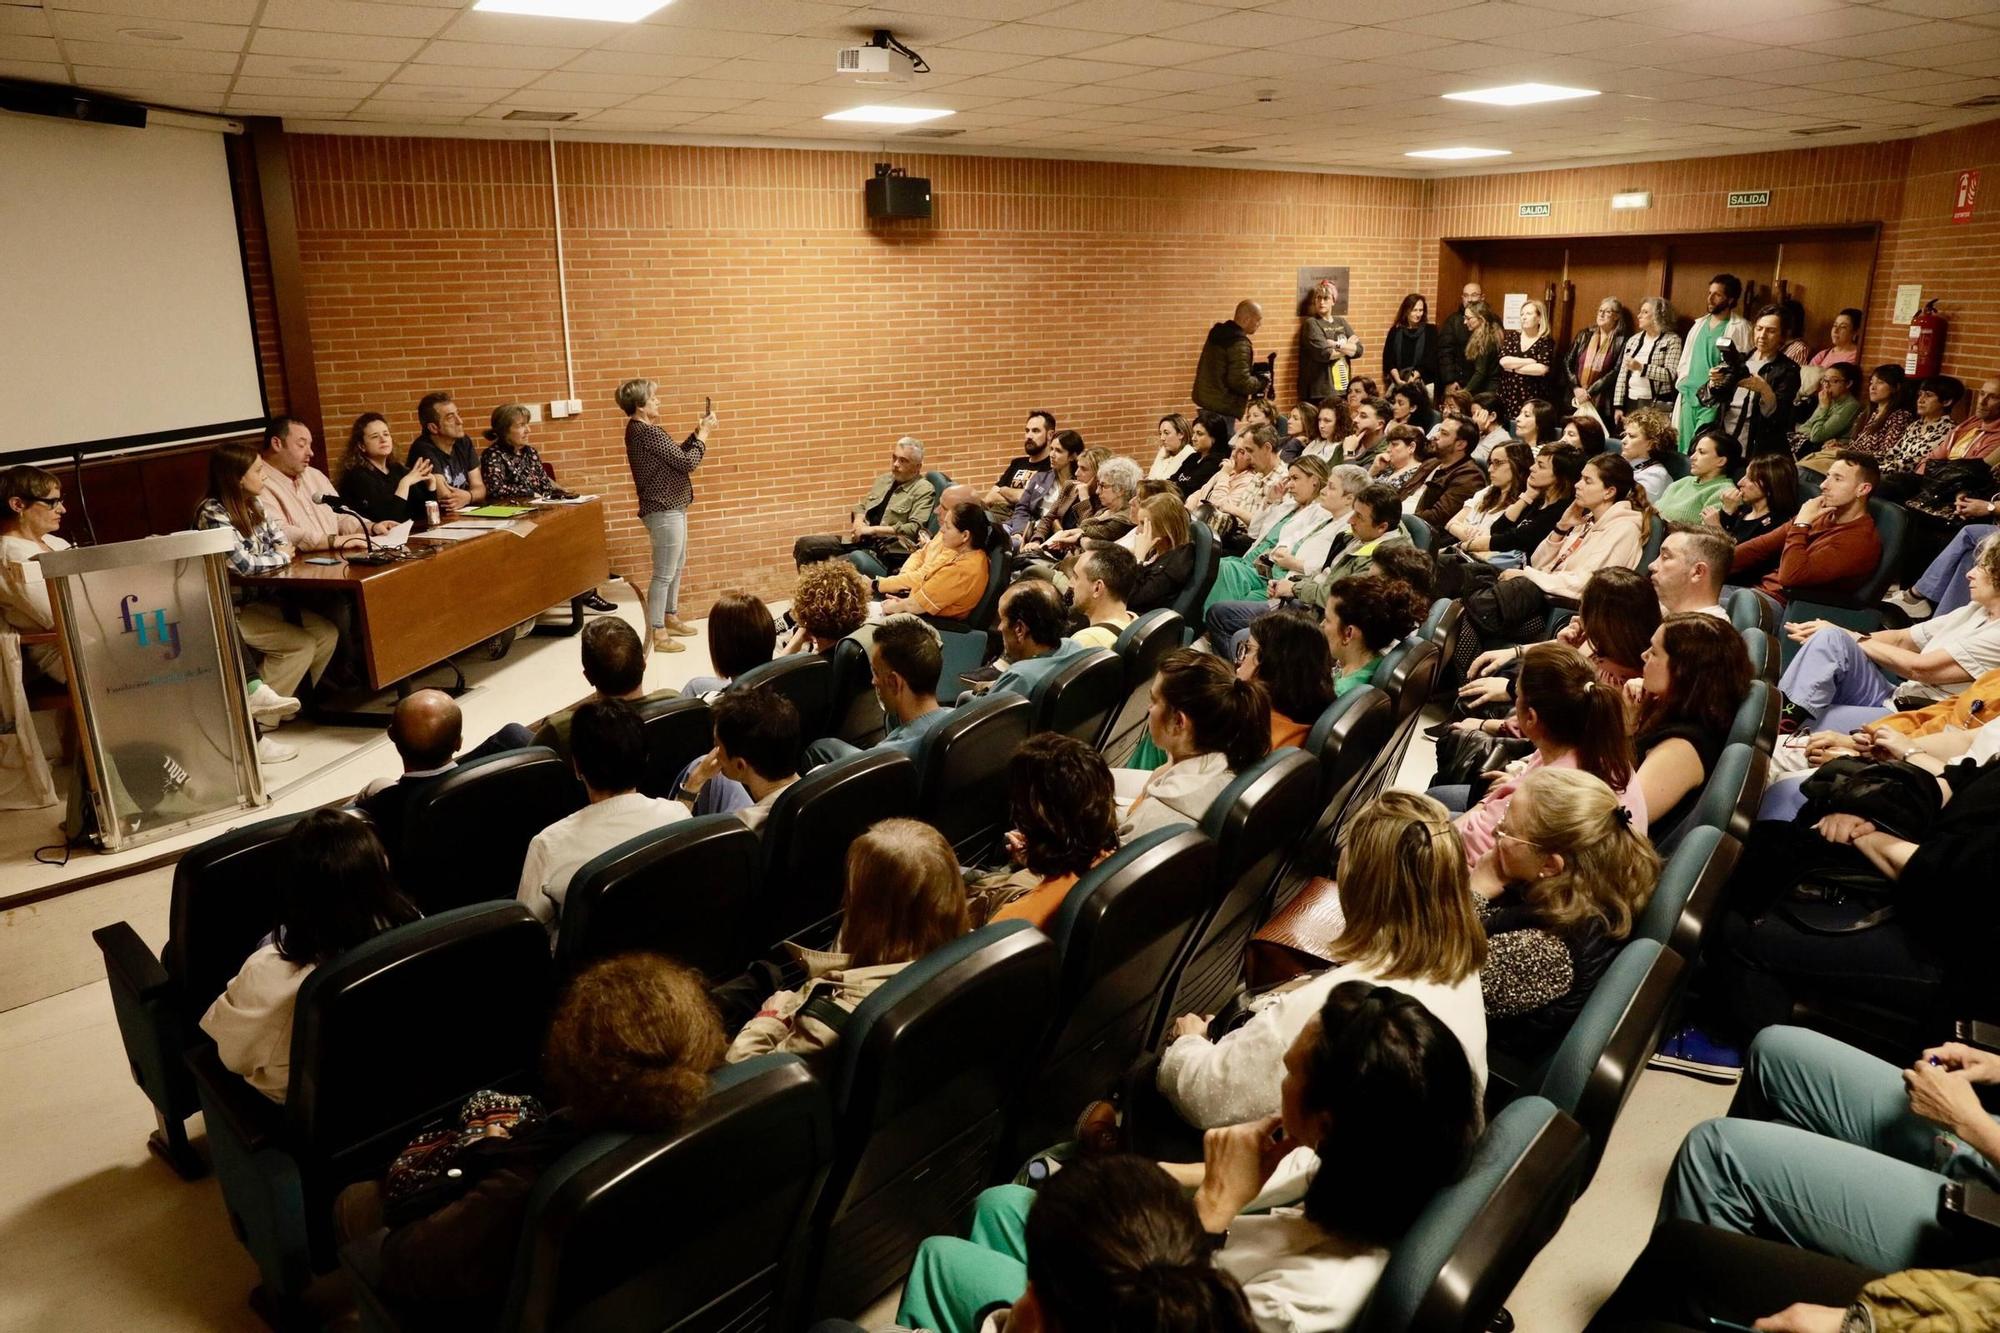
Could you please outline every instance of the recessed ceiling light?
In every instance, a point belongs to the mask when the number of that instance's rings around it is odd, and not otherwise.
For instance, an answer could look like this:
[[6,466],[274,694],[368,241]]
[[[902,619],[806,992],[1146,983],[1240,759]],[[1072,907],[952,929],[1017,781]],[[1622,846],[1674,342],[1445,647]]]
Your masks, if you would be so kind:
[[1454,147],[1405,152],[1407,157],[1439,160],[1467,160],[1511,155],[1511,150],[1470,147]]
[[344,73],[344,67],[321,64],[295,64],[288,67],[292,73],[310,75],[329,76]]
[[176,42],[184,40],[183,34],[169,30],[133,27],[117,30],[119,35],[137,40],[157,42]]
[[1499,106],[1513,107],[1599,96],[1599,90],[1569,87],[1531,82],[1444,94],[1443,99]]
[[954,114],[954,110],[898,106],[865,105],[825,115],[824,120],[876,124],[915,124],[937,119]]
[[668,0],[476,0],[473,9],[489,12],[544,17],[630,23],[642,20],[665,6]]

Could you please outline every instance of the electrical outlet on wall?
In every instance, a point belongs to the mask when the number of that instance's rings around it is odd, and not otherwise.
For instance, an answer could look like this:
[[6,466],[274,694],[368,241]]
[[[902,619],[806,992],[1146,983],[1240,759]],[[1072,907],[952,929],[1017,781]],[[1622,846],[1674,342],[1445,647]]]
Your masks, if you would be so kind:
[[530,423],[540,423],[544,418],[540,403],[529,403],[524,405],[528,411]]
[[571,399],[567,401],[567,408],[570,415],[581,415],[584,409],[583,400],[577,399]]
[[549,406],[551,418],[566,418],[569,414],[569,408],[567,400],[553,400]]

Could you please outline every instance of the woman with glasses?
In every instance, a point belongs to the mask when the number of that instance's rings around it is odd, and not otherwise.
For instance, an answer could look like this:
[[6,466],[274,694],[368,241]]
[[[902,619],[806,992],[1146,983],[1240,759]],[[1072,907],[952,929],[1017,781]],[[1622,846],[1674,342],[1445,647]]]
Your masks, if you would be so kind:
[[[25,634],[53,631],[54,623],[45,581],[36,557],[43,553],[68,549],[70,543],[55,535],[65,512],[59,480],[44,469],[22,464],[0,474],[0,592],[0,611],[9,625]],[[22,661],[41,676],[57,682],[67,681],[59,648],[53,641],[23,645]]]
[[1564,364],[1572,387],[1572,405],[1579,409],[1590,408],[1606,421],[1612,419],[1613,399],[1623,359],[1623,351],[1631,332],[1631,321],[1626,310],[1616,298],[1606,297],[1599,304],[1593,326],[1578,332]]

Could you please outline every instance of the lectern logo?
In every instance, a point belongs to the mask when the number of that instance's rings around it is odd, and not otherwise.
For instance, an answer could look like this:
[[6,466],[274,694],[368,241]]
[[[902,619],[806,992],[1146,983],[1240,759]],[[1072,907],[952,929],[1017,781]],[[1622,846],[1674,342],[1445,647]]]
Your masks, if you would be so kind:
[[134,606],[138,600],[137,595],[127,595],[121,601],[119,614],[125,633],[134,634],[140,647],[152,646],[162,648],[164,660],[173,660],[181,654],[181,641],[178,621],[167,621],[165,610],[135,611]]

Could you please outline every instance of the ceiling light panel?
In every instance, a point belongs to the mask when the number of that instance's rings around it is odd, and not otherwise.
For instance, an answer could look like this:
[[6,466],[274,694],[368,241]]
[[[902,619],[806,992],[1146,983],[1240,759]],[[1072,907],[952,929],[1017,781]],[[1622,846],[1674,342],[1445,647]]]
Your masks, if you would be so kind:
[[1600,96],[1599,90],[1530,82],[1525,83],[1443,94],[1444,99],[1504,107],[1517,107]]
[[578,19],[611,22],[634,23],[644,19],[665,6],[668,0],[478,0],[472,8],[483,12],[563,19]]
[[1480,159],[1511,155],[1511,150],[1462,146],[1410,151],[1405,153],[1406,157],[1433,160],[1455,161]]
[[864,105],[824,115],[823,120],[855,123],[904,125],[922,123],[954,114],[953,110],[898,106]]

